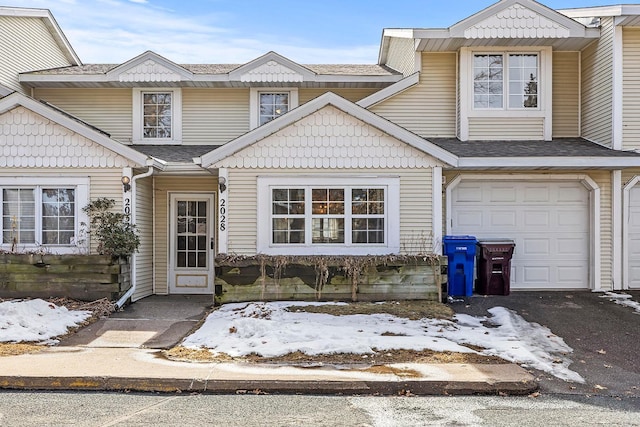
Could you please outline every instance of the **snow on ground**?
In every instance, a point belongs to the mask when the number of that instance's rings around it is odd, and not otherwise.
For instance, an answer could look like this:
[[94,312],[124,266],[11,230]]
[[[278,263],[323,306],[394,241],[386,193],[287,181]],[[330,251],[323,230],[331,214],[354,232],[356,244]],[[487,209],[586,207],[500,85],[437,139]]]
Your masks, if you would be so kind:
[[609,292],[605,292],[605,294],[600,298],[607,298],[611,301],[617,304],[629,307],[634,309],[638,315],[640,313],[640,303],[632,300],[632,296],[628,294],[620,293]]
[[46,344],[58,343],[55,337],[66,334],[70,328],[77,326],[92,315],[90,311],[70,311],[65,307],[60,307],[40,299],[32,300],[13,300],[0,302],[0,342],[10,342],[14,343],[27,342]]
[[240,356],[254,353],[267,357],[274,357],[297,351],[311,355],[333,353],[371,354],[375,351],[390,351],[397,349],[446,351],[470,353],[475,351],[461,344],[470,344],[485,348],[481,354],[498,356],[512,362],[544,371],[564,380],[579,382],[585,382],[582,377],[568,368],[571,362],[565,356],[573,351],[561,338],[556,336],[548,329],[536,323],[530,323],[514,312],[502,307],[496,307],[489,310],[491,317],[475,317],[459,314],[451,321],[432,319],[411,320],[386,314],[337,316],[297,311],[294,307],[318,303],[286,302],[227,304],[210,314],[202,327],[183,341],[182,345],[191,348],[209,348],[212,352]]

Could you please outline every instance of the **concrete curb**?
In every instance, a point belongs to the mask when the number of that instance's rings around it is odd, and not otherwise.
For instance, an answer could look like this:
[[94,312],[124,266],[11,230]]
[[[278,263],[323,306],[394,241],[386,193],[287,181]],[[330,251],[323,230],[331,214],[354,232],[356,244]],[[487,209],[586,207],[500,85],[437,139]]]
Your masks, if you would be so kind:
[[485,382],[471,381],[366,381],[327,381],[317,380],[311,381],[299,380],[196,380],[173,378],[154,378],[100,377],[11,377],[0,377],[0,389],[29,390],[120,391],[175,393],[188,392],[215,394],[299,394],[322,395],[473,395],[477,394],[492,395],[500,394],[515,395],[527,395],[537,390],[539,385],[533,380]]

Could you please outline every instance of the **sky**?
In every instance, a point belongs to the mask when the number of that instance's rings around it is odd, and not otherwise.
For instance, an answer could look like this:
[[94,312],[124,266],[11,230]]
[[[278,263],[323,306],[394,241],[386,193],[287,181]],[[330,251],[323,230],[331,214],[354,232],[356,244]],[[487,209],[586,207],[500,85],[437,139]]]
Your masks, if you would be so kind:
[[[280,0],[276,2],[260,0],[181,0],[0,0],[0,6],[42,8],[50,10],[82,61],[86,63],[122,63],[149,49],[179,64],[214,63],[241,64],[252,60],[270,51],[274,51],[300,64],[373,64],[377,62],[380,41],[383,28],[445,28],[493,4],[495,0],[395,0],[391,2],[352,0],[325,0],[319,1],[297,0]],[[582,7],[610,4],[603,0],[549,0],[544,3],[554,9]]]

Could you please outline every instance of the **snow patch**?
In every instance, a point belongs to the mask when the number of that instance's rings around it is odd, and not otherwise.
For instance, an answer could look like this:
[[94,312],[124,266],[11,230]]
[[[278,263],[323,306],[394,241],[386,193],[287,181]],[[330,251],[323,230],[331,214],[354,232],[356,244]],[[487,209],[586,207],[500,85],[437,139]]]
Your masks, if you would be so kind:
[[40,299],[32,300],[13,300],[0,302],[0,342],[9,342],[14,343],[27,342],[43,344],[54,344],[58,342],[55,337],[66,334],[70,328],[77,326],[90,317],[92,312],[86,311],[70,311],[65,307],[60,307]]
[[[565,356],[573,351],[563,340],[541,325],[528,322],[516,313],[502,307],[496,307],[489,310],[491,317],[476,317],[460,314],[455,316],[453,321],[430,319],[412,320],[385,314],[332,316],[328,314],[309,313],[295,310],[295,306],[310,305],[310,303],[286,302],[227,304],[209,315],[202,327],[184,340],[182,345],[191,348],[206,348],[215,353],[224,353],[236,357],[253,353],[266,357],[275,357],[297,351],[312,355],[338,353],[371,354],[376,351],[391,351],[395,349],[446,351],[497,356],[509,361],[544,371],[567,381],[584,382],[583,377],[567,368],[572,362]],[[472,345],[485,349],[477,352],[464,345]],[[312,303],[316,305],[327,303]]]
[[632,297],[631,295],[622,293],[606,292],[600,298],[607,298],[611,301],[623,306],[629,307],[635,310],[636,314],[640,314],[640,303],[631,299]]

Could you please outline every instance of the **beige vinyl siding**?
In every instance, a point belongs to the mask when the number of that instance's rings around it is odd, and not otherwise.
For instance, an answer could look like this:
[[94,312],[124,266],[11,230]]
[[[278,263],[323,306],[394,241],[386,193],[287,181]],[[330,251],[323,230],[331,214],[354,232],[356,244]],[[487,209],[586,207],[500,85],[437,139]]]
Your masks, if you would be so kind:
[[552,111],[553,127],[552,131],[553,137],[576,137],[580,135],[579,125],[580,123],[580,84],[579,80],[580,70],[580,54],[577,52],[553,52],[553,102]]
[[591,171],[587,173],[598,185],[600,189],[601,209],[600,208],[601,246],[601,282],[603,289],[608,290],[612,289],[613,278],[612,274],[613,262],[613,254],[612,249],[613,245],[612,210],[612,200],[611,173],[608,171]]
[[623,33],[623,107],[623,149],[626,150],[640,149],[640,28],[624,28]]
[[38,88],[34,92],[34,97],[48,102],[109,134],[114,139],[128,144],[132,139],[132,89],[110,88],[90,89],[68,88],[42,89]]
[[155,248],[155,294],[168,294],[168,278],[169,224],[169,192],[187,193],[190,192],[215,193],[217,190],[217,177],[211,176],[187,176],[183,177],[175,176],[158,176],[154,178],[155,182],[154,197],[155,195],[155,240],[154,244]]
[[602,18],[601,38],[587,47],[582,53],[582,136],[603,145],[612,146],[612,108],[613,54],[613,18]]
[[200,89],[184,88],[182,92],[183,106],[182,114],[183,118],[183,145],[221,145],[249,131],[249,89]]
[[[374,170],[370,169],[350,170],[349,174],[355,176],[400,176],[400,247],[402,253],[412,253],[423,252],[426,247],[430,252],[433,248],[432,235],[432,168],[423,169],[386,169]],[[292,184],[299,174],[336,176],[326,169],[293,169],[285,170],[253,169],[230,169],[228,183],[229,196],[228,219],[228,243],[229,253],[241,255],[255,255],[257,244],[257,176],[291,176]]]
[[330,88],[325,88],[323,89],[300,89],[298,94],[299,100],[299,104],[301,105],[328,92],[332,92],[342,97],[355,103],[368,96],[378,91],[378,89],[352,89]]
[[140,246],[138,251],[135,255],[135,275],[136,289],[132,297],[132,302],[153,294],[154,262],[153,258],[154,252],[153,229],[153,177],[147,177],[136,181],[136,196],[135,200],[136,218],[135,223],[140,239]]
[[422,69],[419,84],[400,93],[370,108],[371,111],[423,137],[456,137],[456,53],[422,53]]
[[65,66],[70,64],[47,28],[43,20],[39,18],[0,16],[0,83],[13,89],[28,94],[20,85],[18,79],[18,73]]
[[544,119],[539,117],[529,118],[506,118],[474,117],[469,119],[469,140],[501,140],[505,139],[514,140],[544,140]]
[[405,76],[412,75],[415,71],[415,55],[416,55],[413,38],[397,38],[393,37],[389,39],[389,45],[387,59],[385,65],[395,70],[400,72]]

